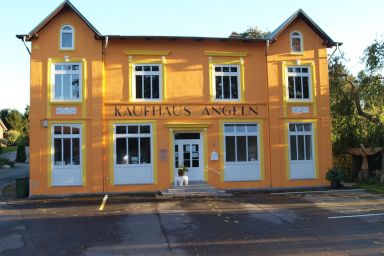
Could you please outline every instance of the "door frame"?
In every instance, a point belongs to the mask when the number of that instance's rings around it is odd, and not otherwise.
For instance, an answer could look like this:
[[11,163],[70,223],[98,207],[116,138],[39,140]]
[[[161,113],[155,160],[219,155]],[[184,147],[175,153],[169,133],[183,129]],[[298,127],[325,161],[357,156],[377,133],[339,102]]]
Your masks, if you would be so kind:
[[[173,133],[172,142],[172,149],[171,147],[172,153],[172,163],[173,163],[171,171],[173,178],[176,174],[175,173],[176,166],[175,168],[175,147],[176,143],[175,134],[178,133],[197,133],[201,136],[200,137],[199,139],[181,139],[179,140],[182,144],[184,140],[184,142],[192,144],[193,141],[200,141],[196,144],[198,144],[200,148],[199,151],[199,163],[200,167],[202,170],[202,177],[201,181],[206,181],[205,168],[205,161],[204,136],[204,132],[200,131],[176,131]],[[179,148],[179,152],[180,154],[180,150]]]

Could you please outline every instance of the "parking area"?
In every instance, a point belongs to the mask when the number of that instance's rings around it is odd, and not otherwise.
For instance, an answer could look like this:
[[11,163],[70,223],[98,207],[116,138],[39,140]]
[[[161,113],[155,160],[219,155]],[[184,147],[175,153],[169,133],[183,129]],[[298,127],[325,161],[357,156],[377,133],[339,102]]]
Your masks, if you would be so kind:
[[239,193],[227,198],[190,198],[168,199],[157,197],[109,196],[100,212],[103,197],[80,198],[67,198],[44,200],[19,200],[0,203],[0,255],[7,255],[304,255],[384,255],[384,199],[382,195],[369,193],[361,190],[349,190],[347,191],[318,191],[301,193]]

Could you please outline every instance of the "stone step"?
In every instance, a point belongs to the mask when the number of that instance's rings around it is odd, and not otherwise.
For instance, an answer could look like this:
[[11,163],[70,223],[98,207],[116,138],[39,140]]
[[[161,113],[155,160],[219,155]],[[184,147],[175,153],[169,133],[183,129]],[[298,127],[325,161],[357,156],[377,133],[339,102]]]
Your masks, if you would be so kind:
[[200,182],[198,183],[193,183],[189,185],[185,186],[173,186],[166,190],[167,191],[162,192],[162,196],[167,197],[208,197],[212,196],[217,197],[224,197],[231,196],[231,194],[227,194],[224,190],[219,190],[211,186],[204,182]]

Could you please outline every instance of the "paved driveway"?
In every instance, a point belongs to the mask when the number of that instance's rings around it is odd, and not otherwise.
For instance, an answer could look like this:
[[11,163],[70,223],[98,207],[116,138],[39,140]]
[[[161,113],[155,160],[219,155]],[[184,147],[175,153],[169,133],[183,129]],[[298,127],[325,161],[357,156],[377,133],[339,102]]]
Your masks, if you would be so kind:
[[382,255],[384,251],[384,215],[384,200],[382,195],[368,193],[361,191],[348,192],[273,194],[237,194],[230,198],[204,198],[166,199],[150,197],[109,196],[103,211],[99,211],[102,197],[74,199],[28,200],[14,201],[0,205],[0,255],[7,255],[232,255]]

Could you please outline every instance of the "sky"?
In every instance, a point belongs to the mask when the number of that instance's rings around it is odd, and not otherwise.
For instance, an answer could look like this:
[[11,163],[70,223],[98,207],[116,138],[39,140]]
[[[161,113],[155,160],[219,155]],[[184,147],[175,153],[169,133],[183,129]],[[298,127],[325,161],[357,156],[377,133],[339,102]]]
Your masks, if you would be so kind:
[[[341,49],[349,60],[348,67],[355,74],[362,68],[361,59],[364,49],[376,39],[384,39],[384,0],[324,0],[320,1],[308,0],[276,0],[270,1],[250,0],[109,0],[70,0],[73,5],[103,34],[146,35],[200,36],[219,37],[228,37],[232,31],[242,32],[250,27],[255,26],[265,31],[272,31],[301,7],[334,41],[343,42]],[[29,101],[29,56],[22,42],[14,36],[18,34],[25,34],[30,31],[63,1],[61,0],[13,0],[2,2],[0,12],[0,22],[2,29],[0,44],[2,50],[1,55],[4,59],[0,64],[0,109],[10,108],[23,112]]]

